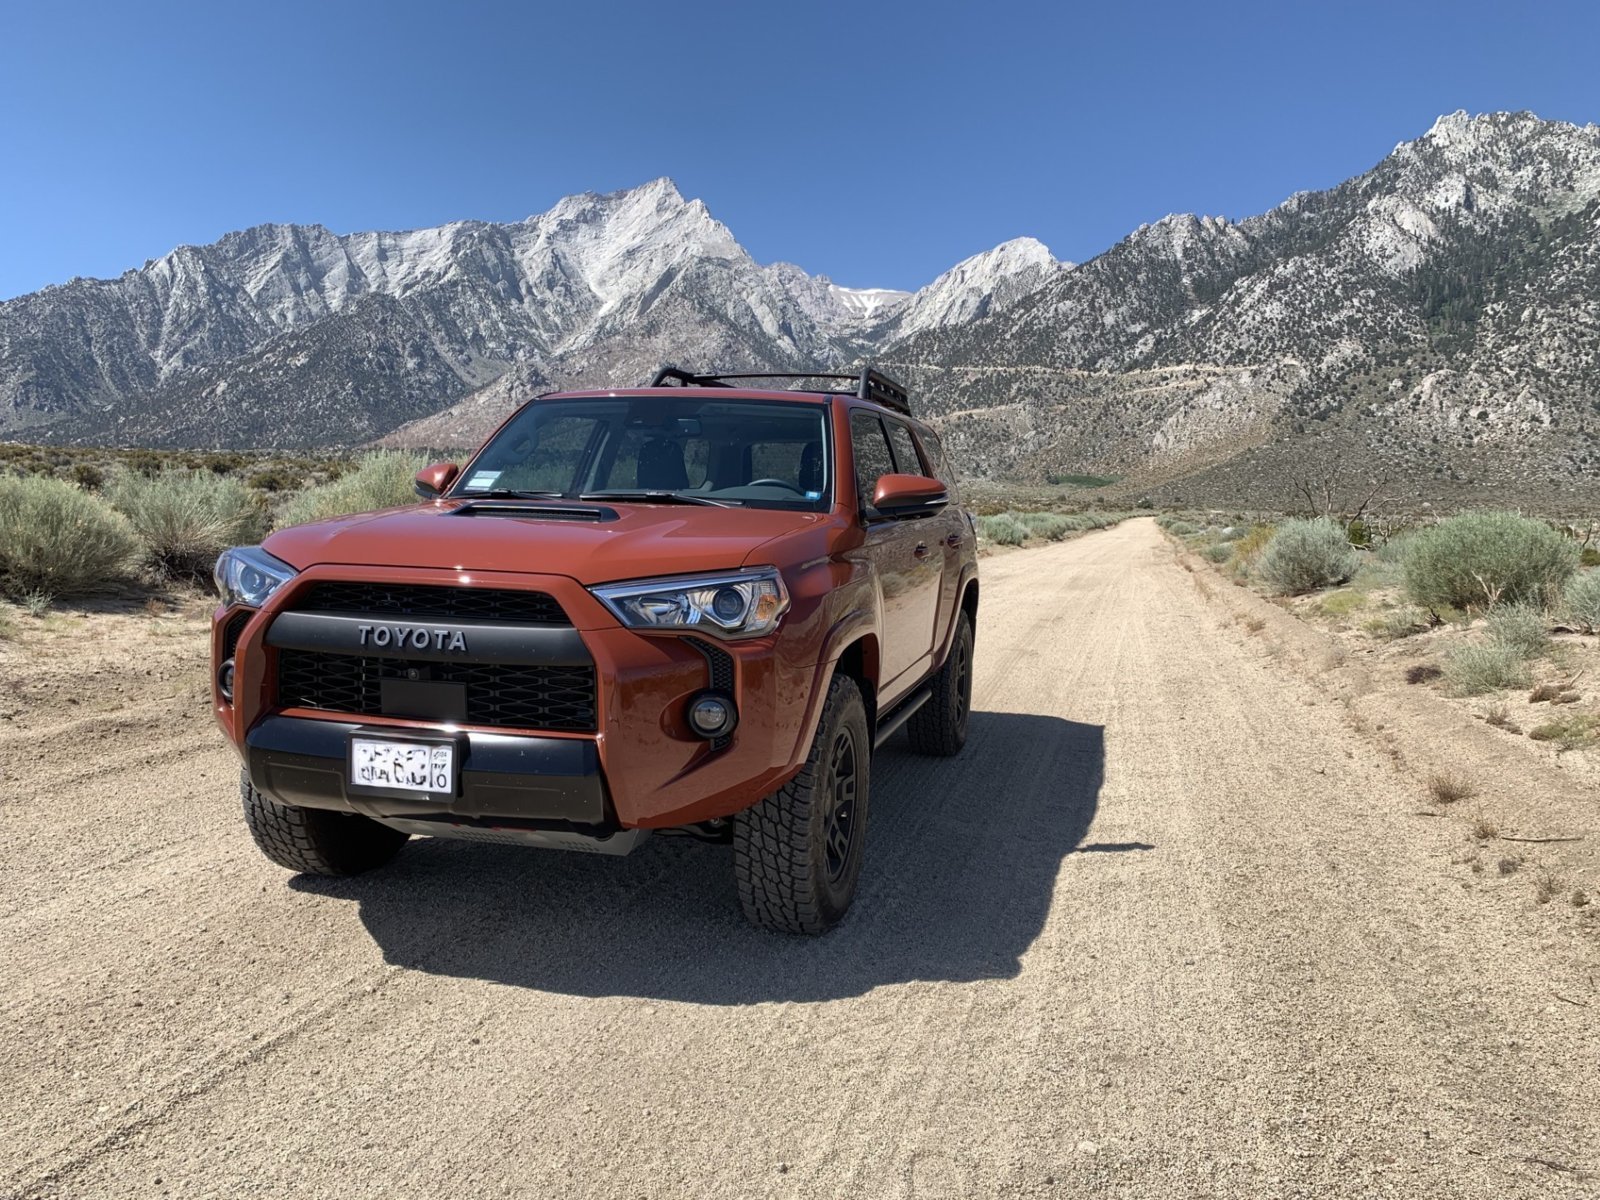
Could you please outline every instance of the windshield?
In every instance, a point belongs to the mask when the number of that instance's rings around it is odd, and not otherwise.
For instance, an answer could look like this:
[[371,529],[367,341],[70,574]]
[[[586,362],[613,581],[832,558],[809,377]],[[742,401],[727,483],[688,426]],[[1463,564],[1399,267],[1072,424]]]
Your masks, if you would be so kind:
[[450,495],[459,496],[510,492],[598,498],[606,492],[623,501],[647,492],[749,507],[826,511],[831,500],[827,409],[812,403],[652,397],[538,401],[529,404],[481,450]]

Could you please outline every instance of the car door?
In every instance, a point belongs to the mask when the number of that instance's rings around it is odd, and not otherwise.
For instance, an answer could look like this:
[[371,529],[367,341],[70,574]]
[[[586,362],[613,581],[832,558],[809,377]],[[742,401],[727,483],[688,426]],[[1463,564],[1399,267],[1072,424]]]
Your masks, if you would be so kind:
[[880,632],[880,701],[886,708],[918,682],[931,664],[944,564],[927,518],[883,516],[870,505],[878,477],[898,470],[883,418],[869,409],[856,409],[851,414],[852,445],[859,505],[866,528],[866,548],[878,580],[882,618]]
[[941,554],[943,569],[938,616],[935,628],[935,647],[942,647],[948,639],[959,600],[962,572],[969,548],[968,541],[974,534],[965,512],[960,505],[955,481],[937,435],[925,425],[919,425],[902,440],[891,431],[891,442],[899,462],[903,444],[922,466],[920,473],[938,479],[950,493],[950,504],[940,513],[928,520]]

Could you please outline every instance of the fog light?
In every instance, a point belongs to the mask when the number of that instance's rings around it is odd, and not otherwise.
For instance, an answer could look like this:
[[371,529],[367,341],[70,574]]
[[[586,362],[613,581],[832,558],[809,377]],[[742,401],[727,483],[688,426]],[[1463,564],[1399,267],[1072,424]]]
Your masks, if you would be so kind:
[[218,672],[218,691],[230,705],[233,701],[235,666],[233,658],[224,662]]
[[695,733],[707,739],[713,739],[724,736],[732,732],[737,723],[737,711],[731,698],[719,693],[705,691],[691,701],[688,711],[688,722]]

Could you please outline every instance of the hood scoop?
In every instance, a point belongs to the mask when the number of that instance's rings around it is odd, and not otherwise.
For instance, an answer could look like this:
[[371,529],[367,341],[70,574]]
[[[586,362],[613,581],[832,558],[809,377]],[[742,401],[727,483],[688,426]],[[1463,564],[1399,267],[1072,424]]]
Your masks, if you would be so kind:
[[451,512],[454,517],[512,517],[530,519],[570,521],[590,523],[600,523],[617,520],[620,514],[610,506],[573,504],[533,500],[473,500],[462,504]]

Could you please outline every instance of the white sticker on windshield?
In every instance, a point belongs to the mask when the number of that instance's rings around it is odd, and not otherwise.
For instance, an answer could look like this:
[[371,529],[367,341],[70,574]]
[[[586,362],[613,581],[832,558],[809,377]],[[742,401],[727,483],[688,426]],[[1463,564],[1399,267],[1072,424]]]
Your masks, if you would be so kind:
[[821,498],[822,493],[819,489],[818,491],[809,491],[805,492],[806,499],[815,500]]
[[498,471],[480,471],[473,474],[469,481],[467,486],[472,489],[485,489],[492,488],[502,472]]

